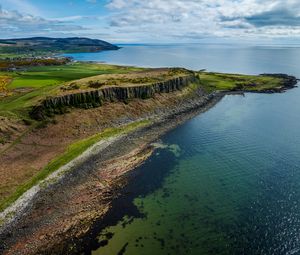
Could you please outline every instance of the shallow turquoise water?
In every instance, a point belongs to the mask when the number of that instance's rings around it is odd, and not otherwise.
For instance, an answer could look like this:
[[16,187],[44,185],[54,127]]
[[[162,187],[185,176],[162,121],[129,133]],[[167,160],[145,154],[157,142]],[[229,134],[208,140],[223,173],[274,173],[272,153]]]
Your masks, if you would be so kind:
[[[300,254],[300,114],[300,89],[294,89],[282,94],[248,94],[244,96],[227,96],[211,110],[194,118],[165,135],[161,140],[168,148],[157,150],[155,154],[132,174],[130,184],[123,192],[123,196],[114,203],[114,209],[95,235],[96,240],[87,243],[86,253],[101,254]],[[298,64],[300,49],[279,47],[243,47],[236,49],[226,46],[208,46],[204,49],[200,45],[197,51],[189,45],[185,49],[182,45],[169,48],[168,56],[175,55],[172,59],[174,65],[186,65],[190,54],[191,61],[187,67],[195,69],[205,68],[204,63],[201,59],[196,67],[195,52],[206,59],[209,69],[219,71],[251,73],[282,72],[300,76]],[[150,55],[158,51],[163,66],[170,62],[162,52],[168,50],[164,46],[130,46],[126,51],[131,53],[124,64],[135,64],[134,48],[139,56],[144,48],[144,55]],[[118,62],[114,54],[121,54],[120,64],[125,53],[106,52],[101,59],[107,61],[110,55],[114,62]],[[185,52],[184,56],[178,57],[179,52]],[[157,66],[156,59],[150,66]]]

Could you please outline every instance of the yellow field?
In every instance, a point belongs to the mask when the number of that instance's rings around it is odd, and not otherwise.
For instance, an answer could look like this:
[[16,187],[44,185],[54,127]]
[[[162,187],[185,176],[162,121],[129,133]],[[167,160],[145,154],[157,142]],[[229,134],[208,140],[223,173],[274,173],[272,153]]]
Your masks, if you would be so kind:
[[7,96],[9,94],[8,85],[12,80],[11,77],[7,76],[0,76],[0,96]]

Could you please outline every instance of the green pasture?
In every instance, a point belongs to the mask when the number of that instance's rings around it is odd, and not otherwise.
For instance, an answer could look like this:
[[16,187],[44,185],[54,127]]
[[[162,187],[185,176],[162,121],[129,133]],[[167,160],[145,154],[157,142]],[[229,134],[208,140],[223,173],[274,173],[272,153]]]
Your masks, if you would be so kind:
[[51,95],[51,91],[55,89],[58,86],[66,82],[100,74],[120,74],[140,70],[139,68],[131,67],[123,67],[103,64],[89,63],[78,63],[80,62],[57,66],[51,66],[31,67],[23,71],[5,72],[0,72],[0,75],[8,75],[13,78],[12,82],[8,85],[8,89],[13,92],[11,96],[3,98],[0,98],[0,115],[19,116],[25,114],[27,108],[33,105],[42,98],[48,95]]

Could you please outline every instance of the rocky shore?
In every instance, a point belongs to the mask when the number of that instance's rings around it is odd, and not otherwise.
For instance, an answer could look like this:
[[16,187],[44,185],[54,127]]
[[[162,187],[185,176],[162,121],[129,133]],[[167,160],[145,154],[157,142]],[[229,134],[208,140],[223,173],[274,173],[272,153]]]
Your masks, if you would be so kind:
[[[296,77],[285,74],[261,74],[261,76],[268,76],[272,77],[281,78],[283,81],[282,85],[280,87],[271,89],[266,89],[259,91],[254,91],[256,93],[279,93],[284,92],[289,89],[295,88],[299,80]],[[253,92],[253,91],[249,91],[245,90],[244,92]]]
[[202,89],[198,89],[193,97],[187,98],[180,103],[176,108],[162,109],[154,115],[146,117],[152,120],[152,124],[125,135],[117,137],[101,145],[71,167],[71,171],[65,171],[62,177],[46,187],[39,187],[39,191],[19,207],[17,211],[11,212],[13,216],[7,224],[3,224],[0,230],[0,253],[7,254],[74,254],[81,250],[81,241],[97,221],[101,220],[110,208],[112,200],[118,196],[118,190],[125,185],[127,181],[125,173],[143,163],[145,159],[151,155],[155,148],[151,143],[157,140],[161,135],[192,117],[210,108],[223,97],[224,93],[205,94]]
[[[176,107],[164,108],[153,114],[143,118],[151,120],[151,124],[124,135],[117,136],[93,146],[81,159],[71,163],[59,177],[53,179],[44,187],[39,186],[37,191],[29,196],[27,200],[20,203],[16,211],[10,211],[6,216],[10,218],[0,229],[0,254],[78,254],[82,253],[84,239],[92,230],[94,225],[101,221],[111,208],[112,201],[120,195],[119,191],[128,183],[127,173],[143,163],[153,152],[156,148],[152,144],[162,135],[178,125],[200,113],[210,109],[229,92],[214,92],[210,94],[205,93],[203,89],[199,88],[192,95],[179,102]],[[296,85],[297,79],[286,79],[287,83],[279,90],[273,92],[281,92]]]

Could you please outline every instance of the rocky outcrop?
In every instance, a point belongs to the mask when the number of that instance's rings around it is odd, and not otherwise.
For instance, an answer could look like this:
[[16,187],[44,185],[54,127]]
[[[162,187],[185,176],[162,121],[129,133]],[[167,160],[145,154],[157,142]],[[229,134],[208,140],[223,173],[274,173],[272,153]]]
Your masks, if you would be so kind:
[[99,107],[105,101],[111,102],[120,101],[125,101],[137,98],[144,99],[153,97],[157,93],[169,93],[175,91],[180,90],[187,86],[191,83],[197,81],[194,74],[173,78],[168,80],[147,85],[142,85],[122,87],[123,86],[106,87],[95,90],[84,91],[73,93],[52,97],[47,98],[38,105],[33,108],[31,112],[31,117],[40,120],[44,119],[47,114],[55,113],[61,111],[67,107],[75,107],[86,108]]
[[294,76],[292,76],[285,74],[279,73],[275,73],[273,74],[261,74],[261,76],[269,76],[278,78],[282,79],[282,84],[281,86],[277,88],[267,89],[259,91],[257,92],[266,93],[276,93],[283,92],[288,89],[295,88],[299,80]]

